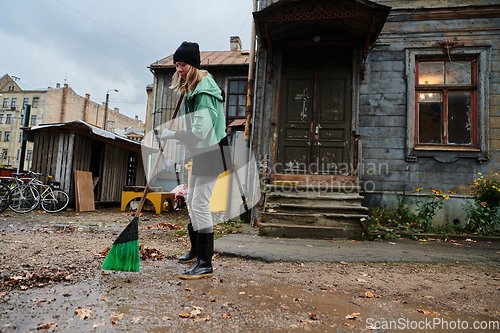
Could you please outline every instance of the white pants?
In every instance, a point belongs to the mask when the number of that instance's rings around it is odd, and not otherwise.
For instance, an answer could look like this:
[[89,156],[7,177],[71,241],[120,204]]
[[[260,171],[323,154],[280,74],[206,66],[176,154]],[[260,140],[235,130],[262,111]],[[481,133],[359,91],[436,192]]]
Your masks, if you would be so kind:
[[218,176],[200,176],[190,175],[187,198],[186,202],[188,206],[190,219],[194,230],[197,231],[204,231],[209,233],[213,232],[213,221],[209,205],[211,196],[217,180]]

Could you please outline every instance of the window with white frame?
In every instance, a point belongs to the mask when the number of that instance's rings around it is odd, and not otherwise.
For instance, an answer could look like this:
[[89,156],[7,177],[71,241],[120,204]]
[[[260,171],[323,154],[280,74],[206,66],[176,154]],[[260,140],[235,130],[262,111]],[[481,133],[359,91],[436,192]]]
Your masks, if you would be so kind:
[[8,142],[9,140],[10,142],[10,131],[6,131],[4,135],[4,141]]
[[38,106],[39,101],[39,97],[34,97],[33,100],[33,108],[37,108]]
[[458,157],[473,157],[483,160],[487,158],[488,144],[486,137],[488,129],[487,86],[488,48],[468,48],[452,49],[449,54],[444,53],[442,48],[422,49],[407,49],[406,65],[407,81],[407,159],[412,162],[419,156],[431,156],[435,158],[452,161]]
[[31,115],[31,120],[30,125],[36,125],[37,117],[37,115]]
[[0,124],[3,124],[4,114],[0,114]]
[[23,106],[21,107],[25,108],[28,103],[29,105],[29,98],[24,98],[23,101]]
[[8,108],[9,102],[9,98],[4,98],[3,101],[3,106],[1,107],[5,108]]
[[12,116],[11,114],[7,114],[6,117],[6,122],[4,123],[8,124],[11,124],[12,122]]
[[15,110],[17,105],[17,98],[12,98],[11,107],[12,110]]
[[8,154],[8,150],[6,149],[2,149],[1,159],[7,159]]

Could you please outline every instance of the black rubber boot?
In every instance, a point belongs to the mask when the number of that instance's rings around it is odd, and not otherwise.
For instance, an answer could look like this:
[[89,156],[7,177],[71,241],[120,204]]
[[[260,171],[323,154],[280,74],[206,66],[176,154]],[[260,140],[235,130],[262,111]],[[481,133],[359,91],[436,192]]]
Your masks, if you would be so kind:
[[194,230],[191,223],[189,223],[188,226],[188,231],[190,239],[191,247],[190,251],[188,253],[178,257],[178,262],[183,263],[189,263],[195,261],[197,258],[197,244],[198,232]]
[[212,260],[213,251],[214,235],[213,233],[198,233],[197,254],[197,261],[195,265],[189,270],[179,275],[179,278],[184,279],[198,279],[206,277],[210,277],[213,275]]

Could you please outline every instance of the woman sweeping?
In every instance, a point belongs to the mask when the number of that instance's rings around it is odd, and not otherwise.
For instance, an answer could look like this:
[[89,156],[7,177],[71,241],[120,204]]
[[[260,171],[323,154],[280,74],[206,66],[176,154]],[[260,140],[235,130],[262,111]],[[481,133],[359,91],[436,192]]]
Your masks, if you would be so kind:
[[182,279],[196,279],[213,276],[212,262],[214,237],[213,230],[213,221],[209,206],[210,200],[218,175],[228,169],[231,165],[230,156],[225,128],[226,122],[223,106],[223,93],[210,74],[206,71],[200,69],[201,62],[200,58],[199,45],[193,42],[183,42],[173,55],[173,59],[176,69],[170,88],[186,95],[184,112],[185,126],[186,131],[173,131],[166,129],[162,131],[161,140],[175,139],[187,146],[192,156],[192,166],[187,197],[187,203],[191,222],[188,226],[191,248],[188,253],[178,258],[180,263],[188,263],[196,260],[196,264],[190,269],[178,276]]

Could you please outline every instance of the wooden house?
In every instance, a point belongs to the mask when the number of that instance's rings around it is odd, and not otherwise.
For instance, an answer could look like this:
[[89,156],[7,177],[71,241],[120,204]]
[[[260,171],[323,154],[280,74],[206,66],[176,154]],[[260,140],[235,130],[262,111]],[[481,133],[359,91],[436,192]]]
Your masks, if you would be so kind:
[[144,169],[142,159],[143,153],[150,153],[155,151],[136,142],[90,125],[80,120],[67,123],[35,126],[29,130],[32,134],[34,143],[32,169],[35,172],[53,175],[55,180],[60,182],[60,187],[70,194],[70,204],[74,204],[75,200],[74,181],[74,170],[92,172],[95,203],[114,203],[121,202],[122,192],[125,186],[142,186],[146,184]]
[[[234,129],[234,125],[241,125],[241,120],[245,118],[247,98],[247,86],[249,62],[249,51],[242,50],[241,39],[234,35],[230,40],[230,51],[200,51],[201,69],[206,70],[212,75],[219,87],[225,91],[226,99],[224,106],[226,113],[227,126]],[[160,132],[171,119],[179,98],[178,94],[169,88],[175,69],[173,54],[150,65],[150,69],[154,76],[154,86],[148,86],[149,102],[146,118],[146,129],[145,144],[153,147],[156,134]],[[158,174],[153,185],[162,187],[166,190],[170,190],[177,186],[179,182],[187,183],[187,177],[184,177],[184,166],[190,158],[183,145],[177,145],[175,140],[169,140],[164,151],[164,170]],[[200,49],[203,50],[204,44],[200,41]],[[180,115],[184,107],[182,105]]]
[[255,90],[252,124],[251,150],[261,162],[260,174],[266,185],[266,197],[262,213],[261,234],[277,236],[352,237],[362,231],[360,219],[367,214],[366,208],[393,203],[402,195],[411,196],[416,188],[424,188],[423,192],[428,193],[433,189],[453,192],[435,223],[465,223],[465,213],[461,206],[478,172],[487,177],[499,171],[500,157],[500,1],[467,0],[445,1],[416,0],[410,1],[380,0],[260,0],[258,10],[254,14],[259,42],[256,57]]

